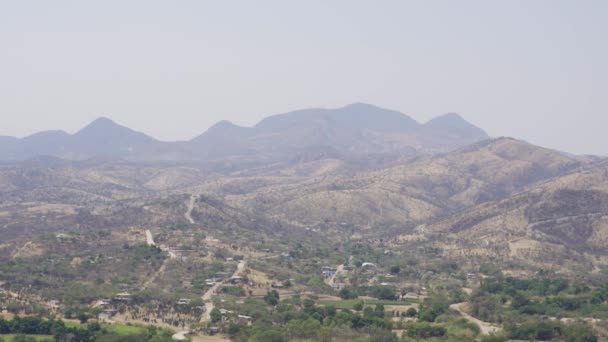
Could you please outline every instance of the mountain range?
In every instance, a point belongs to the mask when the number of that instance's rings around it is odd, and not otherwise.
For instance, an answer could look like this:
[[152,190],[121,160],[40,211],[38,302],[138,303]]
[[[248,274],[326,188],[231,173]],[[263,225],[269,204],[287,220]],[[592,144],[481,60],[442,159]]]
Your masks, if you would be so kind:
[[354,104],[340,109],[311,109],[270,116],[252,127],[241,127],[223,120],[191,141],[162,142],[103,118],[96,120],[75,134],[58,131],[41,132],[25,138],[0,137],[0,235],[6,238],[63,230],[151,225],[184,224],[185,202],[195,193],[199,199],[193,205],[191,215],[197,222],[252,229],[251,225],[300,234],[314,230],[326,238],[339,240],[352,235],[368,239],[381,238],[399,247],[399,241],[422,241],[438,248],[446,259],[466,261],[500,260],[570,270],[599,270],[608,264],[608,167],[605,158],[577,156],[537,146],[512,138],[493,138],[455,114],[447,114],[422,124],[401,113],[363,104]]
[[118,124],[107,118],[99,118],[74,134],[69,134],[63,131],[44,131],[20,139],[12,137],[0,137],[0,161],[18,161],[40,156],[52,156],[67,159],[86,159],[94,157],[114,157],[137,161],[184,161],[223,162],[237,160],[241,163],[267,163],[303,155],[317,154],[338,156],[342,159],[374,155],[406,155],[411,156],[449,151],[468,144],[489,138],[486,133],[465,120],[457,114],[452,113],[440,116],[424,124],[418,122],[402,113],[366,104],[359,103],[336,109],[305,109],[267,117],[252,127],[241,127],[226,121],[221,121],[190,141],[164,142]]

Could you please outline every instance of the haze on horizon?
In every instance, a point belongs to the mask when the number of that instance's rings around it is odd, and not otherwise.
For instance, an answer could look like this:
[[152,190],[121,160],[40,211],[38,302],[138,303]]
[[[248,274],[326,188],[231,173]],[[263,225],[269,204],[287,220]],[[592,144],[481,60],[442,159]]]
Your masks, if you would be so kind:
[[179,2],[144,1],[117,2],[39,1],[3,2],[0,6],[0,113],[2,120],[0,135],[23,136],[46,129],[77,130],[101,115],[162,140],[186,140],[198,135],[220,119],[251,126],[266,116],[309,107],[339,107],[359,101],[402,112],[421,122],[446,112],[456,112],[493,136],[512,136],[532,143],[574,153],[607,155],[608,97],[608,45],[604,43],[608,28],[608,1],[468,1],[450,2],[428,1],[306,1],[292,2],[263,0],[254,2],[183,1]]

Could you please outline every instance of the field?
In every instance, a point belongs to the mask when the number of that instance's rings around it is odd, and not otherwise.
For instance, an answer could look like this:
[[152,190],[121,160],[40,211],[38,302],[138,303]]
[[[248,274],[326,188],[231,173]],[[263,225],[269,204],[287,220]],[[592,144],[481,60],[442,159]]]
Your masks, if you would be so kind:
[[319,303],[321,305],[326,305],[324,306],[332,305],[339,309],[344,309],[353,310],[354,305],[359,302],[363,301],[365,306],[375,306],[379,304],[386,306],[405,306],[413,304],[418,303],[418,300],[412,299],[405,300],[401,301],[381,300],[371,300],[353,299],[348,300],[320,300]]
[[55,341],[54,337],[50,335],[26,335],[20,334],[22,335],[16,334],[0,334],[0,338],[7,342],[11,342],[17,336],[19,336],[32,337],[36,339],[36,341]]
[[[115,324],[102,324],[102,327],[106,329],[110,332],[112,332],[123,336],[139,334],[143,334],[147,332],[147,328],[139,325]],[[81,328],[84,326],[77,322],[65,321],[65,326],[73,328]]]
[[144,327],[132,325],[116,324],[112,325],[103,326],[109,331],[124,336],[129,335],[142,334],[146,332],[146,328]]

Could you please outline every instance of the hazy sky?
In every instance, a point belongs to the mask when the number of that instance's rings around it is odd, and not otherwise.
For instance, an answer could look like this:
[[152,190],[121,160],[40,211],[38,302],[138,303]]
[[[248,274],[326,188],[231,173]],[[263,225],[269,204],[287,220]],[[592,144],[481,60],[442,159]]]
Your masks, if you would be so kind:
[[227,119],[248,126],[269,115],[307,107],[337,107],[354,102],[365,102],[401,111],[422,122],[445,112],[458,112],[493,136],[511,136],[570,152],[608,154],[608,1],[513,1],[358,1],[354,0],[250,1],[20,1],[0,0],[0,135],[23,136],[43,129],[62,129],[73,132],[100,115],[164,140],[188,139],[199,134],[218,120]]

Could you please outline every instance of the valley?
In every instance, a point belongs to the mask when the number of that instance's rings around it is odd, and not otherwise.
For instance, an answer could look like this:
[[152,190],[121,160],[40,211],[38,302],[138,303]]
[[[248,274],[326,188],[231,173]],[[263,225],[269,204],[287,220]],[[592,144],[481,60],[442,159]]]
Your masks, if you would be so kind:
[[[91,340],[111,340],[121,329],[141,340],[326,341],[395,341],[400,340],[499,341],[550,338],[566,339],[573,335],[607,337],[608,224],[608,163],[599,157],[569,155],[510,138],[484,139],[477,131],[465,145],[462,140],[430,151],[418,146],[416,153],[380,148],[361,155],[320,145],[304,152],[289,145],[290,134],[309,116],[314,124],[347,116],[343,109],[316,115],[292,114],[276,117],[251,129],[236,128],[225,123],[213,129],[224,133],[201,138],[205,142],[235,134],[234,141],[262,140],[264,144],[275,144],[275,129],[284,135],[283,152],[267,156],[251,150],[239,157],[241,147],[225,142],[234,154],[202,160],[191,159],[155,161],[123,156],[67,159],[51,156],[5,161],[0,167],[0,303],[4,320],[0,320],[0,333],[29,333],[13,324],[15,317],[58,318],[70,324],[52,336],[58,341],[81,333]],[[104,120],[86,129],[79,139],[86,139],[87,132],[115,128]],[[406,134],[429,134],[426,128],[415,125]],[[122,141],[134,133],[119,129],[117,141]],[[328,140],[336,144],[350,136],[337,135]],[[459,117],[448,116],[440,120],[461,122]],[[548,336],[534,326],[553,331]]]

